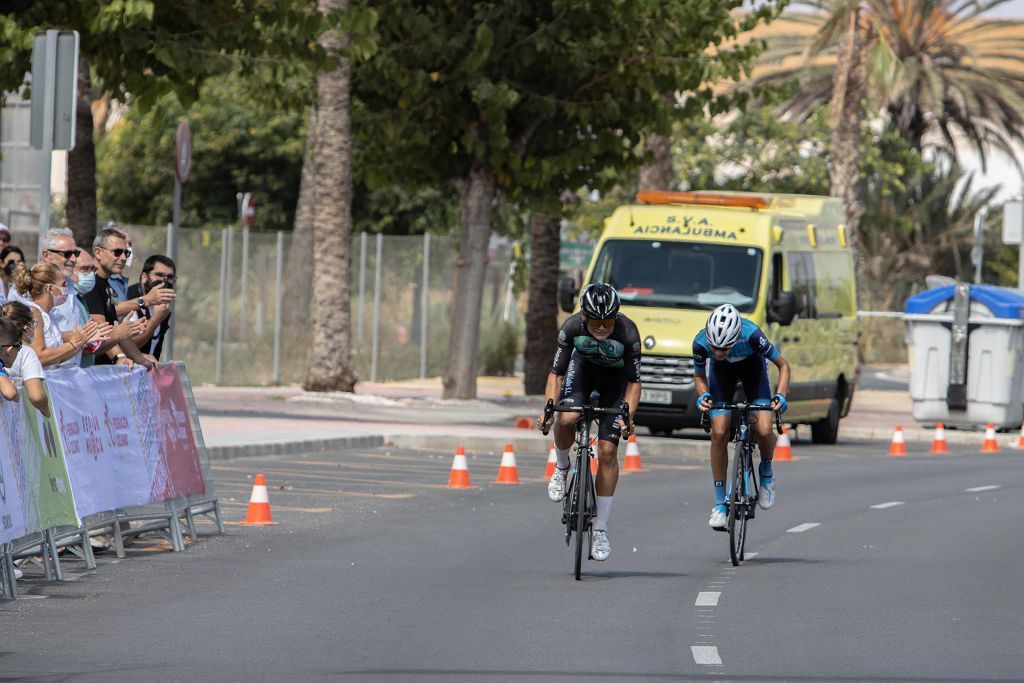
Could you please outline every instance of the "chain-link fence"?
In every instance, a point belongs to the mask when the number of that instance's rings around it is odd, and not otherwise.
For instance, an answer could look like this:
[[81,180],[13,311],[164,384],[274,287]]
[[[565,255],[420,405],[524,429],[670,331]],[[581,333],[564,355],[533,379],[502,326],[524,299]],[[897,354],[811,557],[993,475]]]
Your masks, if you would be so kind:
[[[177,294],[173,320],[173,358],[185,361],[196,384],[259,385],[299,383],[304,379],[313,343],[312,276],[312,243],[310,234],[245,232],[238,229],[182,229],[179,237]],[[351,297],[353,366],[361,380],[380,381],[442,375],[447,363],[452,274],[457,254],[453,237],[361,234],[354,237],[351,252]],[[513,259],[511,245],[497,241],[491,245],[481,321],[481,355],[501,354],[495,338],[509,335],[517,343],[501,357],[480,365],[511,372],[523,326],[523,303],[515,298],[511,284]],[[136,282],[144,260],[153,253],[168,253],[166,227],[122,225],[132,239],[134,253],[128,279]]]

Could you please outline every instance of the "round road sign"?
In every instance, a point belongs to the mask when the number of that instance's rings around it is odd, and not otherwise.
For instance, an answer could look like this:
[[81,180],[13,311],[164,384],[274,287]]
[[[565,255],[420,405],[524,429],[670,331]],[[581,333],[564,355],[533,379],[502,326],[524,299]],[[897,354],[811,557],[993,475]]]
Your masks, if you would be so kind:
[[175,174],[180,183],[185,183],[189,176],[191,159],[192,139],[192,135],[190,127],[187,121],[181,121],[177,129],[176,142]]

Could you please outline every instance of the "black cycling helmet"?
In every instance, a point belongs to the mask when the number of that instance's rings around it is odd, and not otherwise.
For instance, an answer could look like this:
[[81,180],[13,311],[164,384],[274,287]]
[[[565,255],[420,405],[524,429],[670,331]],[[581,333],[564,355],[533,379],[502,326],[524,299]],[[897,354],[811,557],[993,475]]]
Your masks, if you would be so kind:
[[619,311],[620,301],[617,293],[613,287],[607,284],[598,282],[588,285],[582,292],[580,302],[581,310],[588,319],[604,320],[614,318]]

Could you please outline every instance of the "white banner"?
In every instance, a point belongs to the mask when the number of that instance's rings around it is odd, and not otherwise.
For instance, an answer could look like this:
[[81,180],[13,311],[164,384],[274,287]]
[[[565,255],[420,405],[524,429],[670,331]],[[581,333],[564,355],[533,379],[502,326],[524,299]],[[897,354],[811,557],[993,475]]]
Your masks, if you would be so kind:
[[170,476],[161,452],[162,426],[159,394],[151,377],[141,368],[127,369],[121,366],[103,366],[86,369],[72,368],[47,372],[47,382],[59,427],[77,512],[81,516],[131,506],[163,501],[170,486]]

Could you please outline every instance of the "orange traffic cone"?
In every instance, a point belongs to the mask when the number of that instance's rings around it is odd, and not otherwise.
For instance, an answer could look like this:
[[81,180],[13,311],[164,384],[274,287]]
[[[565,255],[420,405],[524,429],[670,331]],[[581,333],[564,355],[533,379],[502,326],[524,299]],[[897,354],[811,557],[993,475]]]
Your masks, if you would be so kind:
[[949,451],[944,430],[944,426],[942,422],[938,422],[936,426],[935,433],[932,446],[930,450],[931,453],[948,453]]
[[995,434],[995,429],[993,423],[987,423],[985,434],[985,439],[982,447],[981,452],[985,453],[998,452],[999,449]]
[[891,443],[890,449],[888,455],[901,457],[906,456],[907,453],[904,436],[901,425],[897,425],[895,428]]
[[628,439],[623,468],[623,472],[639,472],[644,471],[642,464],[635,434],[631,434]]
[[554,441],[552,441],[547,462],[544,478],[548,479],[552,476],[556,467],[557,460]]
[[458,445],[453,459],[448,486],[450,488],[470,488],[470,481],[464,447]]
[[774,462],[783,461],[792,461],[791,444],[787,426],[783,426],[783,430],[782,434],[778,436],[773,458]]
[[497,478],[494,483],[498,484],[511,485],[519,484],[517,469],[514,452],[512,444],[506,444],[502,457]]
[[1024,423],[1022,423],[1021,430],[1019,436],[1018,441],[1015,448],[1020,449],[1024,449]]
[[262,473],[258,473],[255,479],[245,520],[240,524],[247,525],[275,525],[279,523],[272,520],[265,478]]

